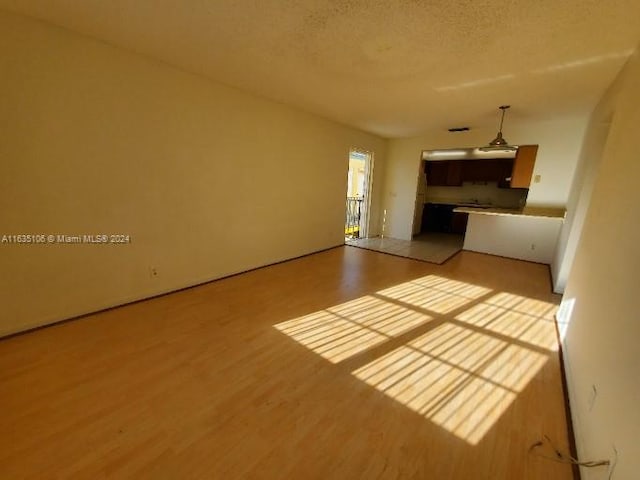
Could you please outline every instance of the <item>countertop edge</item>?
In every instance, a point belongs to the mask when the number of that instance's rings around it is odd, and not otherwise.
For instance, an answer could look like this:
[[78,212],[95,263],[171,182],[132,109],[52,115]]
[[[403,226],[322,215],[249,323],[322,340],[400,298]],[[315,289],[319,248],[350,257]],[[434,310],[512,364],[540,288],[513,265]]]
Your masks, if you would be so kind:
[[550,218],[563,220],[566,213],[566,209],[535,207],[526,207],[520,210],[514,209],[488,208],[460,207],[456,207],[452,212],[487,215],[508,216],[533,217]]

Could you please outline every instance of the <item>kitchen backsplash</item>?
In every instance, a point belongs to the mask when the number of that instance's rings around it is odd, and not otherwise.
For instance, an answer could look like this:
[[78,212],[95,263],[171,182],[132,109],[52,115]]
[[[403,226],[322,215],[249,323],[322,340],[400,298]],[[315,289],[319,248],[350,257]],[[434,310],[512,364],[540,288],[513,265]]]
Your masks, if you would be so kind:
[[524,189],[520,189],[498,188],[497,183],[493,182],[480,183],[474,182],[472,183],[464,183],[462,187],[439,186],[427,186],[425,194],[425,203],[435,202],[448,203],[465,203],[472,201],[481,204],[489,204],[501,207],[510,208],[518,208],[525,205],[528,190]]

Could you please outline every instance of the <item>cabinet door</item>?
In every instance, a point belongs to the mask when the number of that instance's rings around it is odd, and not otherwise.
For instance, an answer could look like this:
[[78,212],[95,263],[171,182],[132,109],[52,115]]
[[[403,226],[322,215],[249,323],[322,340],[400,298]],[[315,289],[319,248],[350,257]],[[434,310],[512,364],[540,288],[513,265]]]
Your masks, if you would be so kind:
[[523,145],[518,148],[512,173],[512,177],[510,185],[511,188],[529,188],[534,168],[538,147],[538,145]]
[[447,161],[448,165],[447,174],[447,186],[462,186],[462,180],[463,160],[455,160],[453,161]]
[[511,164],[509,160],[497,159],[480,159],[465,161],[462,173],[462,180],[474,182],[499,182],[503,179],[511,175]]
[[451,227],[451,233],[464,234],[466,230],[468,219],[468,214],[460,212],[455,212],[452,214]]
[[482,171],[481,160],[468,160],[464,162],[462,172],[462,177],[463,181],[471,182],[480,181],[480,177],[482,176]]
[[429,203],[424,206],[422,221],[421,232],[433,232],[438,231],[438,222],[437,215],[438,211],[437,209],[437,205]]
[[514,159],[505,159],[500,161],[497,178],[498,178],[498,187],[503,188],[509,188],[513,170],[514,164]]
[[449,161],[427,161],[426,165],[427,185],[436,186],[447,186],[448,167]]

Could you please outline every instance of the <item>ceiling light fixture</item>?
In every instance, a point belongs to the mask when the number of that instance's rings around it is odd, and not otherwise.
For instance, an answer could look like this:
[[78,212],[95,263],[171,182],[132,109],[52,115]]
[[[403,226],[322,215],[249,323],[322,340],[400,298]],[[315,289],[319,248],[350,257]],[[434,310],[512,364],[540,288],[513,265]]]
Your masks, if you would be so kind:
[[430,152],[429,151],[429,156],[439,156],[437,157],[443,156],[447,157],[464,156],[467,154],[467,150],[434,150]]
[[505,115],[505,111],[510,108],[510,105],[503,105],[498,108],[503,111],[502,112],[500,123],[499,130],[496,137],[486,146],[479,149],[482,151],[513,151],[517,149],[517,147],[509,145],[507,141],[503,137],[502,131],[503,123]]

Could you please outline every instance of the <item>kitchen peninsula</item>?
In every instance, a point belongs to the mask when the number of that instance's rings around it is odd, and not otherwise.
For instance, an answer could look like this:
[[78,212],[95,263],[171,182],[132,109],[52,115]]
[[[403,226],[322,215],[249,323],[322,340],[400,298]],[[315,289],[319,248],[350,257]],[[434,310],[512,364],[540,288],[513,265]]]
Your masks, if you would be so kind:
[[529,207],[517,209],[459,207],[453,211],[460,214],[464,213],[469,214],[464,241],[463,249],[472,251],[549,264],[552,260],[560,230],[564,220],[565,210],[557,208]]

